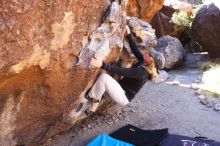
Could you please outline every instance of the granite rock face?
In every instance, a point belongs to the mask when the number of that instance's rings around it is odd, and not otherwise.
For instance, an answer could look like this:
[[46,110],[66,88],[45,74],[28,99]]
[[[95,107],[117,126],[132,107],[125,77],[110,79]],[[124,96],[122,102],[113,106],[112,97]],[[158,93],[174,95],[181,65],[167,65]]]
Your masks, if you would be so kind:
[[197,13],[196,16],[193,21],[192,26],[192,30],[193,36],[197,42],[201,44],[203,47],[203,49],[209,53],[210,57],[215,57],[213,58],[220,57],[220,33],[219,25],[220,27],[220,8],[219,1],[211,0],[212,1],[207,1],[200,9]]
[[[90,1],[85,0],[79,1],[37,1],[31,0],[26,2],[18,0],[16,1],[7,1],[1,2],[0,29],[0,101],[0,144],[7,145],[23,144],[28,145],[36,143],[61,131],[69,128],[73,122],[69,115],[70,110],[74,108],[84,90],[86,90],[89,83],[95,79],[98,70],[92,69],[88,70],[88,61],[90,57],[98,55],[106,58],[111,49],[111,43],[106,40],[97,44],[97,50],[93,50],[88,46],[92,44],[93,40],[89,41],[89,35],[98,30],[97,28],[101,23],[103,14],[110,2],[107,0],[102,0],[98,1],[94,0]],[[108,32],[121,37],[122,33],[120,33],[121,28],[116,21],[117,28],[114,33],[112,30]],[[83,56],[83,50],[87,50],[89,56]],[[106,50],[102,50],[105,45],[109,45]],[[114,24],[109,24],[108,29]],[[90,5],[94,3],[97,5]]]
[[[126,21],[124,17],[124,12],[126,4],[124,1],[120,1],[112,2],[108,0],[88,0],[74,1],[76,0],[62,1],[58,0],[54,1],[29,0],[29,1],[14,0],[12,1],[4,1],[0,2],[0,97],[0,143],[3,145],[36,145],[52,136],[73,126],[76,121],[71,113],[76,107],[84,96],[85,92],[91,87],[99,72],[99,70],[92,68],[89,64],[91,57],[103,60],[107,63],[117,63],[123,53],[124,28]],[[148,40],[142,40],[145,44]],[[143,26],[144,29],[148,27]]]

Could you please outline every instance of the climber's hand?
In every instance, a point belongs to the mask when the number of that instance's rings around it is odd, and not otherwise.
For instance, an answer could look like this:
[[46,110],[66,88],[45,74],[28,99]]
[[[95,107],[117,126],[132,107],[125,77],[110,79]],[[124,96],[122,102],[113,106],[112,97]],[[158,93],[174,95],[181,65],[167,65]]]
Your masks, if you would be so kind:
[[97,68],[101,68],[102,64],[102,61],[94,58],[92,58],[90,62],[90,66],[91,65]]
[[126,24],[125,29],[126,30],[125,33],[126,36],[130,34],[131,32],[130,33],[130,29]]

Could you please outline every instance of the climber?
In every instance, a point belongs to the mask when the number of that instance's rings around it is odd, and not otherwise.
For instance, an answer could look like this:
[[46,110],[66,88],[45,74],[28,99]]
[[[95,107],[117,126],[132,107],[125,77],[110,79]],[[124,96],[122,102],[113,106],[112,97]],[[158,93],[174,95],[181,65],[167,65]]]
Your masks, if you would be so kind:
[[121,105],[125,105],[129,103],[134,97],[142,87],[145,83],[151,76],[150,72],[148,68],[153,62],[158,70],[163,68],[165,63],[165,59],[163,55],[160,53],[154,50],[147,52],[143,55],[139,50],[137,46],[132,37],[130,30],[128,26],[126,26],[126,33],[132,53],[134,54],[138,61],[136,64],[135,64],[130,68],[124,68],[113,65],[107,64],[98,59],[92,58],[90,64],[96,68],[100,68],[105,70],[108,72],[117,74],[123,77],[123,78],[118,81],[118,82],[112,77],[106,73],[101,73],[100,75],[86,96],[88,97],[91,102],[91,106],[85,111],[88,112],[95,112],[98,106],[103,94],[106,92],[112,100],[114,100],[117,104]]

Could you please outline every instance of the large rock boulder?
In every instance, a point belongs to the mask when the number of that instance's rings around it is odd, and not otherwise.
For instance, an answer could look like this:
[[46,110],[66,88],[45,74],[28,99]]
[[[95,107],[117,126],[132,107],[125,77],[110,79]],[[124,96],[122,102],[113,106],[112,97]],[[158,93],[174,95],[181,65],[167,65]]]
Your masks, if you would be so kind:
[[165,58],[165,64],[164,68],[169,70],[174,68],[181,64],[183,60],[185,55],[185,51],[181,43],[178,39],[167,35],[162,37],[157,40],[157,45],[155,49],[163,54]]
[[91,68],[88,64],[92,56],[110,62],[117,59],[123,46],[123,32],[124,24],[121,5],[114,3],[110,6],[104,22],[100,25],[103,13],[106,8],[110,4],[108,0],[92,1],[35,1],[31,0],[29,1],[7,1],[1,2],[0,9],[0,24],[0,114],[0,141],[1,145],[37,145],[41,141],[71,127],[74,123],[76,119],[70,114],[72,109],[74,109],[97,75],[98,71]]
[[[0,106],[0,141],[1,145],[37,145],[44,140],[52,136],[73,126],[76,121],[74,111],[86,92],[91,86],[100,71],[92,68],[89,64],[91,58],[95,57],[109,63],[117,62],[122,55],[123,51],[124,30],[125,22],[123,9],[126,5],[125,1],[110,2],[109,0],[100,0],[63,1],[59,0],[55,1],[37,1],[33,0],[25,1],[15,0],[17,1],[2,1],[0,7]],[[147,36],[145,32],[137,31],[140,36]],[[144,30],[148,30],[143,24]],[[143,40],[144,44],[148,41]],[[144,22],[140,21],[141,25]]]
[[210,0],[204,3],[204,4],[197,13],[195,18],[193,21],[192,26],[192,30],[193,36],[197,42],[201,44],[203,47],[203,49],[209,53],[210,57],[220,57],[220,28],[219,30],[220,23],[220,6],[219,1],[215,0]]
[[127,2],[126,11],[127,15],[132,16],[134,16],[142,19],[148,22],[150,22],[153,17],[157,11],[161,9],[163,5],[164,1],[165,0],[128,0]]
[[173,23],[171,19],[175,11],[177,13],[181,12],[185,12],[189,15],[191,15],[193,9],[192,4],[189,3],[188,0],[165,0],[164,4],[162,8],[153,18],[151,22],[152,26],[156,31],[156,36],[159,37],[166,35],[168,35],[179,38],[186,28],[183,26],[178,25],[174,23]]

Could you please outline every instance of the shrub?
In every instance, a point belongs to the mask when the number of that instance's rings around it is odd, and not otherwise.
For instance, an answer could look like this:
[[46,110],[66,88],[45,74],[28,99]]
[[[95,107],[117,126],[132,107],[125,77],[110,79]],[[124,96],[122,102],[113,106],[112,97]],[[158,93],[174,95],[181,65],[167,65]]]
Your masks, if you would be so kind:
[[200,9],[201,5],[195,5],[193,8],[192,14],[190,14],[184,11],[176,12],[174,12],[171,18],[172,23],[176,23],[175,24],[189,28],[191,28],[193,20],[195,17],[198,10]]
[[206,63],[201,66],[201,70],[204,72],[217,67],[220,67],[220,58],[218,58],[210,62],[208,62]]
[[200,8],[203,1],[199,1],[201,2],[197,5],[194,5],[193,8],[193,10],[191,14],[184,11],[176,12],[174,12],[171,18],[171,22],[175,24],[186,28],[184,34],[187,41],[188,42],[182,42],[186,50],[189,50],[191,52],[202,52],[202,46],[194,40],[194,39],[191,34],[191,29],[193,20],[195,17],[197,12]]
[[182,26],[190,28],[192,23],[192,19],[190,14],[189,16],[188,13],[184,11],[180,11],[182,12],[174,12],[171,19],[172,22],[180,26]]

